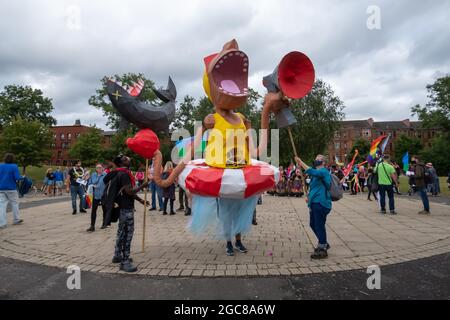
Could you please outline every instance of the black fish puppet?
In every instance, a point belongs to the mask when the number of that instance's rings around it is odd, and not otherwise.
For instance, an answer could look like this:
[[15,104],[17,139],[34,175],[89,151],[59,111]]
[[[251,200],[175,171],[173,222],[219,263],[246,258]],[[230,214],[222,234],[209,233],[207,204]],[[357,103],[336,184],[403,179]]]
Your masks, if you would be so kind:
[[156,132],[164,131],[168,133],[169,125],[173,121],[175,114],[175,102],[177,93],[176,88],[171,78],[169,77],[167,89],[153,90],[157,97],[164,102],[161,106],[157,104],[143,102],[140,97],[145,83],[142,80],[130,87],[125,88],[120,84],[111,79],[107,81],[107,89],[108,95],[114,107],[121,116],[120,130],[125,130],[129,127],[129,123],[134,123],[139,129],[150,129]]

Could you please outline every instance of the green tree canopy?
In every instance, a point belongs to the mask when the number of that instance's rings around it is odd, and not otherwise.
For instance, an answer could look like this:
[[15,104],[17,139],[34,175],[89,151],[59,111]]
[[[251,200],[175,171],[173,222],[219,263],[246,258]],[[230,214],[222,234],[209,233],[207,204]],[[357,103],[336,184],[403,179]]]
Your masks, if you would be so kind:
[[395,142],[395,155],[394,153],[395,161],[399,164],[403,163],[402,162],[403,155],[407,152],[408,152],[411,158],[414,155],[418,155],[421,151],[423,147],[421,143],[420,139],[414,137],[410,138],[405,135],[401,135]]
[[83,134],[77,139],[76,143],[72,145],[69,151],[70,157],[81,160],[86,166],[91,166],[103,160],[102,133],[101,129],[95,128],[91,128],[89,131]]
[[423,126],[426,128],[437,128],[441,130],[441,133],[432,140],[431,147],[425,149],[421,152],[423,160],[427,162],[432,162],[439,174],[446,175],[450,172],[450,109],[450,75],[446,75],[446,76],[439,78],[432,84],[427,86],[429,102],[424,106],[417,105],[411,109],[413,113],[418,115],[419,120],[423,121]]
[[347,160],[350,162],[353,158],[356,148],[358,151],[358,155],[355,160],[355,164],[361,163],[365,161],[366,161],[367,158],[370,151],[371,143],[367,140],[362,138],[358,138],[354,143],[350,153],[349,152]]
[[[107,119],[107,126],[113,129],[118,129],[120,124],[120,117],[118,113],[111,103],[108,96],[106,86],[107,81],[111,77],[105,76],[101,81],[102,87],[96,90],[95,94],[90,97],[88,101],[89,105],[101,110]],[[125,85],[133,85],[133,82],[137,82],[141,78],[145,84],[141,97],[143,101],[148,102],[154,101],[156,98],[156,96],[152,90],[154,88],[154,84],[150,79],[145,78],[143,74],[127,73],[128,74],[116,75],[113,78]]]
[[4,126],[3,130],[0,136],[0,153],[11,153],[15,154],[17,162],[23,169],[23,173],[25,173],[26,167],[30,165],[36,166],[40,166],[42,162],[47,160],[51,157],[50,147],[53,139],[52,134],[48,127],[38,121],[28,121],[23,119],[19,118]]
[[417,105],[411,109],[413,114],[417,114],[419,118],[423,123],[424,127],[433,128],[441,128],[447,135],[450,131],[450,75],[438,79],[432,84],[427,86],[429,102],[424,106]]
[[[304,160],[309,162],[318,154],[324,153],[335,132],[339,129],[340,123],[344,117],[343,109],[344,105],[338,96],[336,96],[330,85],[329,85],[322,80],[318,79],[309,94],[300,100],[296,100],[291,103],[291,109],[296,117],[298,123],[292,127],[293,138],[300,156]],[[293,160],[294,154],[290,142],[287,129],[280,129],[280,162],[283,164],[288,164]],[[276,128],[276,125],[273,121],[272,128]]]
[[0,92],[0,128],[14,121],[17,117],[21,117],[25,121],[38,121],[48,126],[56,125],[56,120],[50,115],[53,110],[53,107],[51,99],[43,96],[43,92],[38,89],[34,89],[29,86],[9,85],[4,87],[4,90]]

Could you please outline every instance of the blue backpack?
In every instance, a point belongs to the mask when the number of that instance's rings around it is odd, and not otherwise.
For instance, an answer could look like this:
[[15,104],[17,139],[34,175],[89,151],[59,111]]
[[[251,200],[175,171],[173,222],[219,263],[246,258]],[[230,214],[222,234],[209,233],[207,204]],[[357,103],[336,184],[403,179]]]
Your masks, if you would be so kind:
[[32,180],[27,177],[24,177],[20,182],[19,186],[19,190],[18,190],[20,195],[24,195],[28,193],[30,190],[33,184]]

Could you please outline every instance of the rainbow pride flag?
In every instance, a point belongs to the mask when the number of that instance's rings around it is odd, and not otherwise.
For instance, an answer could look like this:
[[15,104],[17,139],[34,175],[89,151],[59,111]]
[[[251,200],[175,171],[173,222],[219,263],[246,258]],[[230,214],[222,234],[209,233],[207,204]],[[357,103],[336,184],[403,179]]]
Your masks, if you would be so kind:
[[390,138],[390,134],[389,136],[383,135],[374,140],[372,143],[369,154],[367,158],[368,163],[372,165],[374,165],[382,155],[384,152]]
[[[194,141],[194,137],[190,137],[184,139],[177,142],[176,143],[175,147],[177,148],[178,152],[178,156],[181,158],[185,155],[186,151],[193,146]],[[207,137],[206,133],[205,133],[202,138],[201,144],[195,152],[200,152],[204,153],[207,143]]]

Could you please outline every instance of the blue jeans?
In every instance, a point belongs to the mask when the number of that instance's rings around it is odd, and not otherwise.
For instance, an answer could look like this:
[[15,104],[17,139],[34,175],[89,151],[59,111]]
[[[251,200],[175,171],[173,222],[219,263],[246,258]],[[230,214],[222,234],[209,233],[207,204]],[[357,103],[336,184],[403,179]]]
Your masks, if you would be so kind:
[[70,188],[73,212],[77,210],[76,205],[77,194],[80,198],[80,202],[79,204],[80,208],[80,211],[84,209],[85,209],[85,192],[83,186],[75,186],[71,185]]
[[12,208],[14,220],[14,224],[20,221],[19,213],[19,209],[18,192],[15,190],[1,190],[0,193],[0,227],[2,227],[6,226],[7,222],[7,207],[8,203],[10,203]]
[[330,213],[331,209],[325,208],[321,204],[317,203],[312,203],[310,210],[310,226],[317,238],[319,242],[319,246],[326,246],[328,242],[327,243],[326,227],[325,227],[327,216]]
[[423,203],[424,209],[424,210],[428,212],[430,211],[430,207],[428,198],[427,194],[427,190],[424,186],[423,188],[417,188],[417,193],[418,191],[420,195]]
[[386,191],[389,199],[389,207],[390,211],[394,211],[395,209],[394,196],[393,186],[391,185],[381,185],[380,183],[379,187],[380,201],[380,206],[382,211],[385,211],[386,205]]
[[159,208],[162,209],[164,205],[163,204],[162,189],[153,181],[151,181],[150,186],[150,190],[152,194],[152,200],[151,207],[152,209],[156,209],[156,195],[158,198]]

